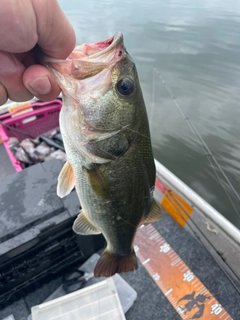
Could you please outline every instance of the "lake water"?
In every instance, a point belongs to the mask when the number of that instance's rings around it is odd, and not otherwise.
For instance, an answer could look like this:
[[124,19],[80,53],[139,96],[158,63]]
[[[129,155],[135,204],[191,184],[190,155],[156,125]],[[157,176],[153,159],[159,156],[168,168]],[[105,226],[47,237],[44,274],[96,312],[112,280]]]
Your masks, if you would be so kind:
[[[193,1],[185,0],[181,1],[161,0],[137,1],[124,0],[120,1],[106,0],[102,1],[94,0],[83,1],[71,0],[59,0],[60,4],[73,26],[77,36],[77,44],[100,41],[113,35],[118,31],[123,31],[126,47],[136,63],[149,117],[155,159],[157,159],[231,221],[240,228],[240,202],[230,189],[225,179],[218,168],[189,127],[186,121],[167,90],[175,97],[178,105],[205,142],[238,194],[240,194],[240,37],[240,1],[232,0],[197,0]],[[166,86],[162,85],[165,80]]]

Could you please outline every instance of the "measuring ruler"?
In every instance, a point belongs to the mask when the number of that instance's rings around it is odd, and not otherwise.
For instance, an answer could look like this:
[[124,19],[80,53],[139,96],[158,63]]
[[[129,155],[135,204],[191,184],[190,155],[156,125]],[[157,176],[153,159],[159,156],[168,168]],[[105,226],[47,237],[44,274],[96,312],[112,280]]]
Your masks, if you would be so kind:
[[139,228],[135,238],[134,248],[138,258],[158,286],[173,306],[181,318],[188,320],[194,319],[207,320],[215,320],[219,319],[224,320],[233,320],[233,319],[213,296],[209,291],[182,260],[152,225],[142,226]]

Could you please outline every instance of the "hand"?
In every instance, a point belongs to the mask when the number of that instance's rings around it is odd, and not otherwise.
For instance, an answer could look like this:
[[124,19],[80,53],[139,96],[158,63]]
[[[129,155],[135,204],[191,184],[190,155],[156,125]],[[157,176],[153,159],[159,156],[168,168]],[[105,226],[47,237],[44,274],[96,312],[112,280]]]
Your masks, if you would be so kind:
[[60,89],[50,71],[42,65],[38,64],[32,50],[37,44],[44,53],[52,57],[60,59],[66,59],[73,49],[75,45],[75,35],[72,27],[58,4],[57,0],[1,0],[0,19],[0,105],[4,104],[8,98],[14,101],[25,101],[30,99],[35,96],[44,101],[54,99],[59,95]]

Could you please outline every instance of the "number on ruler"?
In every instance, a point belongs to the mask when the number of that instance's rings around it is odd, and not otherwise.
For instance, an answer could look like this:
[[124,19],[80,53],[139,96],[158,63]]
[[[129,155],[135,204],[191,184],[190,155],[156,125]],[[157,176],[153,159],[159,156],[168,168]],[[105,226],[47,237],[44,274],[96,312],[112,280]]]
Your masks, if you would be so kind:
[[160,246],[160,252],[166,253],[170,251],[171,249],[170,245],[168,243],[164,243],[164,244]]
[[194,278],[194,276],[193,272],[189,271],[188,271],[184,273],[183,277],[183,281],[191,282]]
[[159,280],[160,279],[160,275],[158,273],[154,273],[156,274],[152,274],[154,275],[152,276],[155,281]]
[[211,306],[211,308],[212,310],[210,314],[214,314],[217,315],[221,313],[222,312],[222,308],[220,304],[215,304]]

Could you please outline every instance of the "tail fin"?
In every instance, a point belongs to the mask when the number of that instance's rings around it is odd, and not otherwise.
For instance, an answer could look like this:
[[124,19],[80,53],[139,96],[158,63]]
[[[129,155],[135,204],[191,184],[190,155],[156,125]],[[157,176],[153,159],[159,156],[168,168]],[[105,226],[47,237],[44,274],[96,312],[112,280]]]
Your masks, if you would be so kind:
[[107,250],[106,249],[100,258],[94,270],[94,276],[97,277],[108,277],[112,276],[116,273],[120,273],[133,271],[138,269],[138,265],[136,256],[134,250],[133,251],[130,255],[126,256],[122,256],[118,255],[112,253]]

